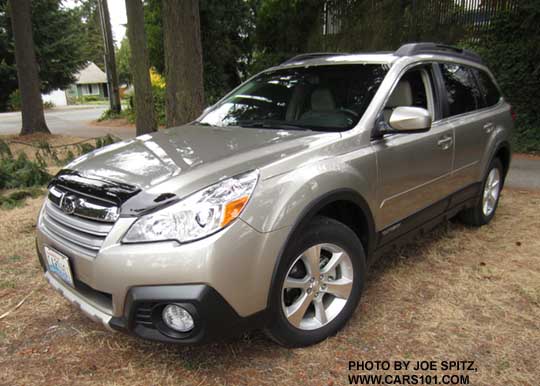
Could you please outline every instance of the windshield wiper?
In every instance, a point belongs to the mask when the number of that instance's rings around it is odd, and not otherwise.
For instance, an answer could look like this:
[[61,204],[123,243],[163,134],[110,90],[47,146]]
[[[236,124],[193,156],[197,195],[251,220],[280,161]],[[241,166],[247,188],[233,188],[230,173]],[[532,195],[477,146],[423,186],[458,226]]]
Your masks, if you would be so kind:
[[194,121],[193,124],[200,125],[200,126],[204,126],[215,127],[215,125],[205,122],[198,121]]
[[242,121],[238,123],[238,126],[248,128],[261,128],[266,129],[287,130],[302,130],[311,131],[311,129],[307,127],[293,124],[273,122],[271,121],[259,120],[261,121]]

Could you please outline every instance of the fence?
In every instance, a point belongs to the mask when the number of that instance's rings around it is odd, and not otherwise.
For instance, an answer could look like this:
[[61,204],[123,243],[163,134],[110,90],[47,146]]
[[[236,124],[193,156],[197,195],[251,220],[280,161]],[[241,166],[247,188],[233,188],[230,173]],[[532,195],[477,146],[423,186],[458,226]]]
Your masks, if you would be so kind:
[[514,12],[519,5],[519,0],[391,0],[330,0],[325,2],[322,12],[322,44],[324,49],[344,50],[393,49],[406,42],[415,41],[433,41],[452,44],[474,41],[482,30],[489,27],[491,21],[501,12]]

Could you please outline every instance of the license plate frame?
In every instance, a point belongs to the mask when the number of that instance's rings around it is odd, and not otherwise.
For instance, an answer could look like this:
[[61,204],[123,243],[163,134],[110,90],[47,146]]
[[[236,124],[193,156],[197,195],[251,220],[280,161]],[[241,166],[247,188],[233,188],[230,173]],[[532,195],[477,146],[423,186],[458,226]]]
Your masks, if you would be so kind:
[[68,257],[54,249],[50,247],[45,246],[44,249],[46,257],[48,270],[57,277],[58,277],[64,282],[74,288],[74,281],[69,259]]

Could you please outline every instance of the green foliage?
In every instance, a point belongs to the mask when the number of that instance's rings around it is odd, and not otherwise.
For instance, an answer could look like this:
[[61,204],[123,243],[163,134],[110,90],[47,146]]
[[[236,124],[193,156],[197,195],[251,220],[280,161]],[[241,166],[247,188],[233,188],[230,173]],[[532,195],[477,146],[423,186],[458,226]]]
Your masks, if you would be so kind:
[[132,80],[131,65],[130,66],[131,54],[130,47],[128,39],[126,35],[122,41],[119,48],[116,51],[116,61],[117,73],[119,80],[120,84],[131,84]]
[[156,120],[158,125],[166,125],[165,98],[165,88],[157,86],[153,84],[152,86],[154,102],[154,108]]
[[[64,8],[59,0],[32,0],[32,27],[42,92],[47,93],[54,89],[64,88],[74,81],[74,74],[86,61],[82,48],[84,39],[81,28],[81,20],[76,10]],[[13,37],[7,4],[7,0],[0,0],[0,112],[7,109],[9,96],[18,88],[17,75],[15,63]]]
[[[322,15],[324,0],[265,0],[257,2],[255,23],[256,27],[254,38],[257,54],[255,58],[255,68],[263,67],[270,62],[274,65],[296,54],[311,51],[320,51],[320,37],[322,30]],[[257,61],[263,62],[264,66],[258,66]]]
[[150,65],[156,69],[161,74],[165,72],[164,57],[163,32],[162,7],[162,0],[148,0],[144,2],[144,17],[145,29],[148,45],[148,50],[150,61]]
[[72,104],[105,104],[107,103],[107,99],[98,95],[85,95],[87,96],[82,96],[76,97],[71,99],[69,103]]
[[104,44],[100,25],[98,9],[97,8],[98,0],[76,0],[78,5],[74,12],[76,12],[80,21],[80,31],[82,38],[80,42],[81,46],[82,55],[85,60],[93,62],[103,70],[105,70],[104,57]]
[[493,72],[506,98],[511,104],[517,115],[516,128],[513,140],[515,150],[528,152],[540,150],[540,22],[540,2],[535,0],[522,0],[514,12],[500,12],[491,23],[489,29],[477,36],[474,43],[467,46],[479,53]]
[[[246,74],[251,55],[252,47],[250,38],[254,26],[253,13],[248,1],[242,0],[200,0],[201,37],[203,50],[204,78],[205,96],[208,103],[213,103],[231,89],[240,83],[242,76]],[[164,74],[164,61],[162,11],[161,0],[150,0],[145,2],[145,31],[147,35],[150,63],[159,73]]]
[[8,107],[10,111],[20,111],[21,109],[21,96],[20,91],[17,89],[10,94],[8,102]]
[[64,165],[75,158],[74,152],[70,149],[65,152],[65,157],[61,158],[58,153],[59,148],[71,148],[76,151],[78,156],[85,154],[96,149],[115,143],[118,139],[108,134],[107,136],[96,138],[93,144],[85,142],[54,147],[45,141],[34,143],[27,143],[26,145],[36,148],[35,155],[35,161],[28,159],[26,153],[22,152],[16,157],[14,157],[7,142],[0,140],[0,191],[7,189],[18,189],[8,194],[0,194],[0,208],[8,209],[21,206],[26,198],[39,196],[43,194],[41,187],[47,183],[51,178],[46,169],[51,159],[56,165]]
[[[25,189],[12,192],[7,195],[0,195],[0,208],[5,209],[11,209],[22,206],[27,198],[34,198],[42,196],[45,192],[42,188],[33,188]],[[16,255],[12,257],[13,261],[17,261],[17,257]]]
[[45,168],[46,167],[39,162],[35,162],[28,159],[25,153],[20,153],[17,158],[9,157],[2,157],[0,160],[0,189],[8,189],[30,187],[43,185],[48,182],[51,176],[46,172]]

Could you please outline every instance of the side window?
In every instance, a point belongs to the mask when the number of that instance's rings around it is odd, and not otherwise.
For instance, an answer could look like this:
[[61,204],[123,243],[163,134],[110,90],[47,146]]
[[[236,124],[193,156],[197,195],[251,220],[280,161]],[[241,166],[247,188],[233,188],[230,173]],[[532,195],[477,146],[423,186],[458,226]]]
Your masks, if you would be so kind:
[[446,88],[447,97],[449,105],[449,116],[457,115],[476,110],[481,107],[482,98],[472,73],[466,66],[454,64],[440,64],[440,67]]
[[423,67],[416,67],[406,72],[401,78],[392,92],[384,108],[383,113],[385,121],[388,122],[391,114],[396,107],[408,106],[419,107],[426,109],[434,116],[434,108],[432,86],[430,71]]
[[501,97],[500,93],[489,74],[484,71],[477,69],[472,69],[476,76],[480,87],[480,91],[484,97],[485,103],[487,107],[492,106],[498,103]]

